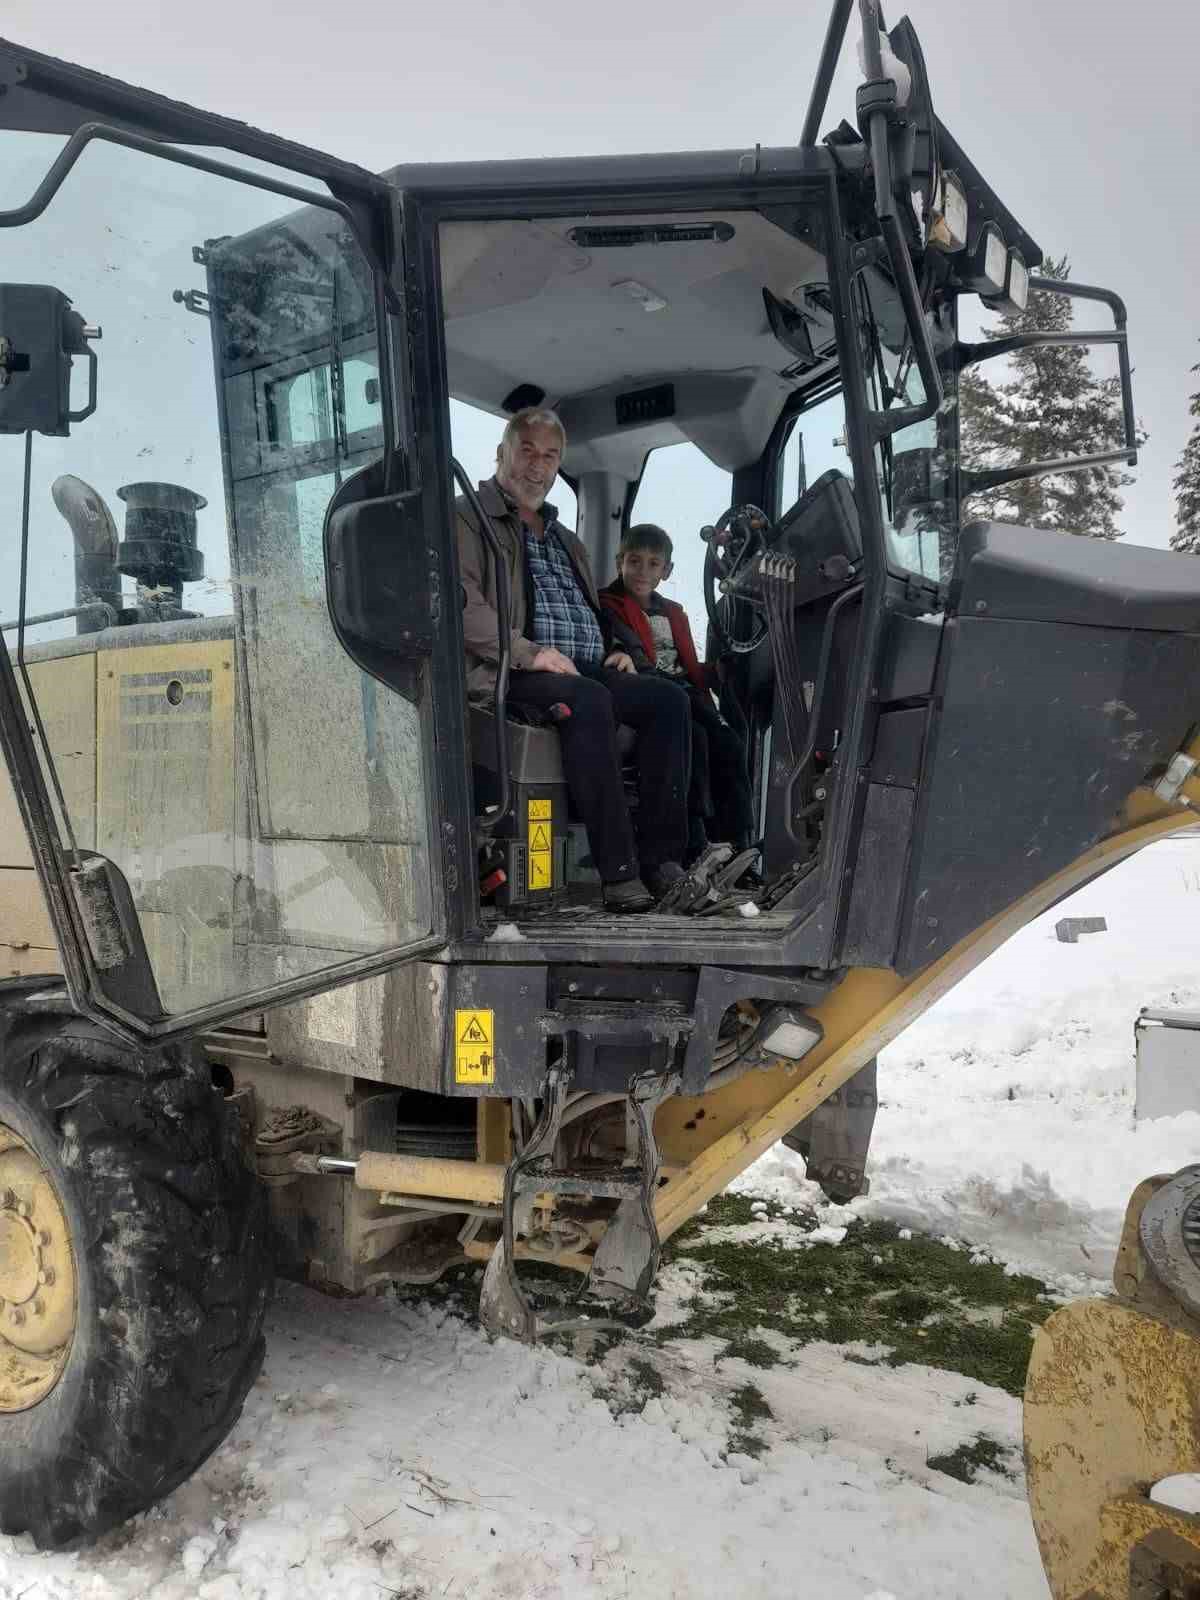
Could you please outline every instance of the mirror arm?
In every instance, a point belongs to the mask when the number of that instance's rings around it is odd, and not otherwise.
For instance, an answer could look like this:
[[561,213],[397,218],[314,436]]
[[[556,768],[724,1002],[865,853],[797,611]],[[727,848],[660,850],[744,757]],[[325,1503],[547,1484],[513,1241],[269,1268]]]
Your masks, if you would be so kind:
[[800,139],[800,148],[814,148],[817,142],[821,120],[824,114],[837,62],[841,52],[854,0],[834,0],[825,38]]
[[1101,330],[1096,332],[1065,331],[1060,333],[1040,333],[1028,332],[975,343],[961,343],[956,346],[952,357],[956,370],[960,372],[970,366],[1030,348],[1084,346],[1097,344],[1120,345],[1126,336],[1121,331]]
[[1012,482],[1025,481],[1052,474],[1074,472],[1121,463],[1136,464],[1138,454],[1124,449],[1018,465],[1007,468],[973,470],[965,469],[961,470],[962,498]]

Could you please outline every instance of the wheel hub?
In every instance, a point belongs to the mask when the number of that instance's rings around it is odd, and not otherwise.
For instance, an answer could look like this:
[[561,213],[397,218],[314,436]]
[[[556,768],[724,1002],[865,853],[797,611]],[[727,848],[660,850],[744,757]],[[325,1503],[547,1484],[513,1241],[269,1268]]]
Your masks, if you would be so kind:
[[0,1123],[0,1412],[21,1411],[40,1402],[54,1388],[66,1364],[76,1320],[76,1273],[66,1218],[51,1179],[30,1148],[15,1133]]

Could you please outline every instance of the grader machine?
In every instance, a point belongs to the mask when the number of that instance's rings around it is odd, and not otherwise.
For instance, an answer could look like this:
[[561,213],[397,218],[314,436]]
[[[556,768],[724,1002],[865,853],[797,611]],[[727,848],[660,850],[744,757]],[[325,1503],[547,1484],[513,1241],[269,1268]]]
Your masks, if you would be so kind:
[[[855,120],[818,137],[853,0],[835,1],[798,147],[397,168],[381,176],[15,45],[0,46],[5,189],[0,206],[0,415],[13,515],[3,549],[0,850],[0,1527],[52,1548],[96,1536],[179,1485],[228,1433],[258,1368],[271,1266],[353,1294],[485,1263],[480,1316],[492,1331],[532,1341],[576,1322],[644,1315],[664,1239],[776,1140],[791,1136],[833,1190],[859,1184],[877,1051],[1028,919],[1143,846],[1190,825],[1200,797],[1200,565],[1186,558],[1014,526],[961,523],[962,500],[984,485],[1137,459],[1124,307],[1112,293],[1036,277],[1042,253],[935,113],[917,33],[860,0],[865,70]],[[706,853],[675,904],[635,918],[607,915],[571,808],[555,730],[507,714],[511,642],[499,583],[495,695],[467,697],[455,537],[456,501],[495,537],[450,438],[453,406],[496,419],[543,402],[562,416],[580,536],[606,574],[653,452],[696,447],[725,482],[700,559],[724,707],[746,728],[758,810],[760,882],[739,888],[720,849]],[[1122,1303],[1052,1321],[1034,1363],[1030,1458],[1040,1532],[1057,1596],[1194,1593],[1198,1524],[1149,1497],[1152,1482],[1196,1466],[1195,1228],[1187,1176],[1149,1201],[1123,1255]],[[1048,338],[1115,347],[1123,396],[1107,451],[975,470],[959,460],[958,377],[1041,336],[972,343],[958,336],[961,300],[1019,310],[1031,289],[1106,306],[1114,326]],[[549,1263],[578,1274],[574,1302],[539,1299],[529,1275]],[[787,461],[815,462],[835,431],[845,455],[797,488]],[[1096,1432],[1096,1390],[1129,1396],[1117,1433]],[[1074,1475],[1069,1520],[1053,1508],[1066,1463]]]

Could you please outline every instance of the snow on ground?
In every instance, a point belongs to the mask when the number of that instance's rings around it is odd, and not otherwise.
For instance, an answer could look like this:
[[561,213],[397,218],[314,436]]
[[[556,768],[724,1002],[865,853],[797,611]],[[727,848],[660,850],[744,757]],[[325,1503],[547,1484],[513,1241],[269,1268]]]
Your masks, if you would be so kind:
[[[1092,1277],[1109,1277],[1128,1197],[1142,1177],[1200,1160],[1200,1113],[1134,1124],[1133,1026],[1141,1007],[1200,1009],[1200,833],[1168,840],[1143,852],[1026,927],[879,1057],[879,1108],[873,1139],[869,1197],[853,1209],[934,1234],[967,1238],[1014,1265],[1075,1289]],[[803,1162],[776,1146],[735,1187],[786,1201],[819,1200],[819,1190],[802,1182]],[[1055,936],[1055,922],[1067,916],[1105,916],[1109,931],[1064,945]]]
[[[1014,1447],[1019,1439],[1019,1402],[943,1370],[863,1366],[861,1350],[811,1343],[789,1364],[759,1372],[685,1340],[654,1353],[663,1391],[622,1415],[597,1396],[599,1370],[561,1351],[490,1343],[471,1322],[435,1304],[329,1300],[285,1286],[270,1316],[268,1364],[233,1435],[206,1466],[165,1504],[85,1554],[40,1555],[23,1539],[0,1539],[0,1600],[433,1600],[443,1596],[527,1600],[822,1596],[822,1600],[1045,1600],[1046,1590],[1019,1482],[989,1473],[966,1485],[929,1468],[927,1460],[983,1432]],[[1108,1271],[1127,1195],[1141,1177],[1200,1156],[1200,1114],[1133,1127],[1132,1023],[1141,1005],[1200,1005],[1200,841],[1178,840],[1149,850],[1021,933],[882,1056],[871,1195],[850,1208],[824,1208],[822,1238],[835,1243],[856,1211],[967,1241],[1067,1286]],[[781,1150],[765,1156],[737,1186],[794,1206],[813,1202],[799,1159]],[[773,1413],[755,1427],[770,1447],[758,1461],[730,1450],[736,1390],[752,1379]],[[1107,916],[1110,931],[1069,946],[1056,943],[1052,923],[1065,912]],[[699,1286],[686,1257],[665,1273],[663,1313]],[[765,1218],[735,1231],[798,1245],[789,1221]]]

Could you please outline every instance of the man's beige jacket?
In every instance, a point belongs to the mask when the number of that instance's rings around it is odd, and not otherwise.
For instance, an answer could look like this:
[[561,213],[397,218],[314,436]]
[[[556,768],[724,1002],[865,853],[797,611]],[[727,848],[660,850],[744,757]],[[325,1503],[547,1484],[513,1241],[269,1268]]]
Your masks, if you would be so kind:
[[[461,495],[456,501],[459,567],[465,598],[463,620],[468,693],[476,698],[488,694],[494,686],[499,655],[495,564],[469,503]],[[524,541],[519,511],[493,478],[478,484],[479,501],[491,518],[500,543],[510,584],[511,663],[513,671],[528,670],[539,647],[528,637],[532,603],[524,553]],[[606,612],[602,610],[585,548],[575,535],[556,523],[556,531],[571,559],[583,591],[597,613],[607,645],[610,633]],[[549,503],[542,509],[548,524],[556,515],[555,509]]]

